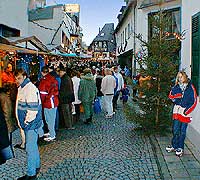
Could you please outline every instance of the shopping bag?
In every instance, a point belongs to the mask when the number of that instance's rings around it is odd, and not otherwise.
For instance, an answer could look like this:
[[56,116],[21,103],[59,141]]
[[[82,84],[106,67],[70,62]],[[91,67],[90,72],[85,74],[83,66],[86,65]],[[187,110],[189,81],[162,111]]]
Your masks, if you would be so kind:
[[84,113],[84,109],[82,104],[80,104],[80,113]]
[[9,146],[6,147],[0,150],[0,164],[2,164],[6,162],[8,160],[14,158],[14,153],[12,145],[12,134],[10,134],[10,142]]
[[101,112],[101,107],[100,100],[97,98],[95,98],[93,106],[94,113],[97,114]]
[[0,155],[2,159],[7,160],[14,158],[14,153],[11,145],[9,145],[9,146],[1,150],[0,151]]

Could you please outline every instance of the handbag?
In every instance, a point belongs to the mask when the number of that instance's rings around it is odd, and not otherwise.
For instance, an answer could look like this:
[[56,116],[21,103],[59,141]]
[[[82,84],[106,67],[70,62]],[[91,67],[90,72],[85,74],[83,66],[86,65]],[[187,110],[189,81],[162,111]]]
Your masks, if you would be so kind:
[[15,157],[14,154],[13,148],[12,145],[12,132],[10,135],[10,144],[6,147],[0,150],[0,164],[2,164],[6,162],[6,161]]
[[95,98],[93,106],[94,113],[97,114],[101,112],[101,106],[99,98]]

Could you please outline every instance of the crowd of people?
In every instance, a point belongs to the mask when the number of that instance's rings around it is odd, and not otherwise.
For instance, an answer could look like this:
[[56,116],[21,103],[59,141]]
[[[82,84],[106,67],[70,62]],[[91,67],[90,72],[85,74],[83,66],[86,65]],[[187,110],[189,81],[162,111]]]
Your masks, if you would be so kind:
[[[121,92],[121,100],[126,103],[130,94],[128,90],[124,71],[131,76],[127,68],[122,71],[120,66],[111,63],[103,64],[98,63],[94,64],[87,62],[76,62],[72,64],[62,63],[58,64],[50,63],[42,68],[40,78],[33,76],[29,77],[24,69],[20,68],[11,73],[12,69],[10,67],[5,71],[9,76],[4,76],[9,80],[4,80],[3,86],[12,88],[17,87],[16,95],[9,99],[11,96],[10,91],[6,94],[7,91],[3,87],[0,91],[0,114],[2,121],[0,125],[0,138],[4,140],[0,142],[0,150],[8,146],[10,142],[9,134],[15,129],[17,124],[20,130],[21,138],[21,143],[14,146],[15,148],[19,148],[27,151],[27,171],[25,176],[18,178],[19,180],[28,179],[36,179],[41,167],[38,146],[38,139],[42,139],[48,143],[56,140],[56,135],[60,128],[68,130],[74,130],[76,122],[81,121],[87,125],[93,123],[93,106],[95,99],[98,99],[102,110],[105,115],[105,119],[112,119],[118,108],[118,100]],[[191,99],[185,98],[189,103],[182,104],[181,98],[188,97],[189,89],[195,94],[194,88],[189,82],[186,76],[182,79],[184,74],[179,74],[175,88],[172,89],[170,97],[176,104],[174,113],[179,106],[184,107],[184,115],[175,117],[173,131],[174,129],[174,136],[172,140],[172,145],[167,148],[168,153],[174,150],[182,152],[187,125],[190,121],[189,115],[195,106],[196,96],[191,96]],[[150,77],[133,77],[133,96],[137,96],[138,92],[134,85],[141,84],[142,79]],[[5,163],[5,160],[0,157],[0,164]],[[82,112],[84,118],[79,119]],[[178,119],[183,116],[186,119]],[[139,96],[143,97],[142,91]],[[190,86],[187,91],[187,86]],[[13,112],[15,108],[15,114]]]
[[[10,66],[7,67],[3,81],[3,87],[0,96],[1,103],[4,102],[1,97],[5,96],[9,101],[1,105],[2,111],[0,111],[1,114],[4,118],[1,128],[4,129],[4,136],[0,135],[5,141],[0,147],[2,149],[9,145],[11,140],[8,135],[19,126],[21,138],[21,143],[13,146],[22,150],[26,150],[27,154],[27,171],[25,176],[18,178],[19,179],[35,179],[40,170],[40,157],[38,147],[38,140],[49,142],[55,141],[57,132],[60,128],[68,130],[72,130],[75,129],[75,123],[77,122],[82,120],[83,124],[90,125],[93,121],[93,111],[94,100],[98,98],[106,119],[112,118],[116,112],[119,95],[122,89],[127,88],[124,83],[124,79],[120,71],[119,66],[109,63],[104,65],[100,63],[95,64],[88,62],[77,62],[73,64],[63,63],[58,64],[51,63],[41,68],[41,75],[37,76],[28,76],[27,72],[22,68],[17,69],[13,72]],[[9,91],[15,86],[16,90],[15,93]],[[13,99],[13,106],[11,100],[11,94],[15,95]],[[82,119],[80,120],[81,111],[83,114]],[[0,160],[5,164],[5,160]],[[4,111],[7,107],[8,111]]]

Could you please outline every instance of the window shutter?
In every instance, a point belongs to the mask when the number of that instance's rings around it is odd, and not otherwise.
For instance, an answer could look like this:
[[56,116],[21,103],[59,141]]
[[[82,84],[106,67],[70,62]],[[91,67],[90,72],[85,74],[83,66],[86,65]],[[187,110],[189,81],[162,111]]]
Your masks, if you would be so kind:
[[192,70],[192,82],[194,85],[196,89],[198,94],[200,94],[200,13],[197,14],[193,16],[192,17]]

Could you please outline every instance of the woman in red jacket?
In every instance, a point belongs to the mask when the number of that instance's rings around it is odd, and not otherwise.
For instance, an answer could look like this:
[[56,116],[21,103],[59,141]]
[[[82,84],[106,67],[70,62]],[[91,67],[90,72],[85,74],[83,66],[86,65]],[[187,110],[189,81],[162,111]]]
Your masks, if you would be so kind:
[[45,120],[48,126],[49,133],[46,133],[43,135],[47,137],[43,139],[46,141],[51,141],[55,140],[56,136],[55,129],[55,123],[57,108],[59,103],[58,96],[59,95],[58,84],[57,80],[52,76],[49,73],[48,67],[44,66],[46,67],[43,67],[41,72],[43,77],[41,78],[38,89],[40,90],[40,94],[42,103],[42,105],[44,112]]

